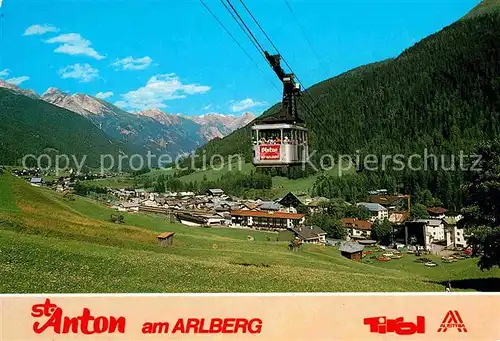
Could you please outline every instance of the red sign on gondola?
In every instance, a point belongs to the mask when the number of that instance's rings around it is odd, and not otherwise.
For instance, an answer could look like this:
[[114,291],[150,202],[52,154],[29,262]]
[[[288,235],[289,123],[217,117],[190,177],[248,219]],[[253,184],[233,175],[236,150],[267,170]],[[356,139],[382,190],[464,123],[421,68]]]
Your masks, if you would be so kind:
[[267,144],[265,145],[260,145],[260,160],[279,160],[280,158],[280,145],[271,145]]

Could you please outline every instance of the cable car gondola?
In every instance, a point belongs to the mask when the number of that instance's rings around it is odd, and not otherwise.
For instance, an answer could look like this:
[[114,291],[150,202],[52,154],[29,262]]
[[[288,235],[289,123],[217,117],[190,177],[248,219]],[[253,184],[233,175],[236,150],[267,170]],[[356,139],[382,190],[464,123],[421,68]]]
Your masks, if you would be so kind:
[[257,121],[252,127],[253,156],[252,163],[257,167],[266,167],[289,166],[303,164],[308,160],[308,132],[303,121],[298,117],[297,106],[297,97],[300,96],[300,85],[295,82],[295,77],[293,73],[285,73],[280,64],[280,55],[271,55],[266,51],[265,56],[271,65],[273,69],[283,83],[283,92],[282,107],[278,116],[270,116]]

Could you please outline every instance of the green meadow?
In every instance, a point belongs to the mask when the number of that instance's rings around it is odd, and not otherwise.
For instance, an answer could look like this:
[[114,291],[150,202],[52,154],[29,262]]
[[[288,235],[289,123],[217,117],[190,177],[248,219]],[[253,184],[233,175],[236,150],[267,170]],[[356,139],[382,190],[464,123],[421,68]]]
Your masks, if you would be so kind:
[[[298,252],[288,251],[287,243],[275,242],[276,234],[241,229],[188,227],[171,221],[166,217],[142,214],[124,214],[125,224],[114,224],[109,221],[112,209],[86,198],[77,197],[71,200],[54,191],[33,187],[20,179],[6,174],[0,176],[0,293],[69,293],[180,292],[372,292],[443,291],[442,282],[450,279],[462,285],[455,290],[485,290],[484,283],[495,283],[500,276],[500,270],[481,272],[476,265],[477,259],[468,259],[450,264],[443,264],[437,258],[438,267],[428,269],[422,264],[414,262],[415,256],[407,255],[401,259],[383,263],[366,260],[355,262],[342,257],[336,247],[306,245]],[[175,232],[173,247],[162,247],[156,240],[157,234],[166,231]]]

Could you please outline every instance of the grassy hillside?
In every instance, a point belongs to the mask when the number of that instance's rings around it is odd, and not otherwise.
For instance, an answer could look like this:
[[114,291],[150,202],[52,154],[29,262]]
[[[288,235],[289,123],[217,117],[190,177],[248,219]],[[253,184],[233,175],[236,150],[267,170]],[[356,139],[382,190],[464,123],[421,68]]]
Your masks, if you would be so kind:
[[125,149],[121,144],[112,140],[85,118],[73,112],[54,106],[43,101],[16,94],[6,89],[0,89],[0,121],[2,125],[0,132],[0,164],[18,164],[24,155],[31,154],[38,155],[46,153],[51,154],[62,154],[75,155],[80,162],[85,154],[87,157],[87,165],[93,167],[99,166],[100,155],[112,154],[116,157],[121,149]]
[[[499,276],[499,271],[480,272],[472,260],[430,269],[413,262],[411,258],[390,264],[366,264],[353,262],[341,257],[335,248],[314,246],[307,246],[298,253],[289,252],[285,243],[267,241],[267,236],[274,238],[275,234],[245,230],[189,228],[158,217],[139,214],[125,214],[125,225],[117,225],[106,221],[113,211],[87,199],[78,198],[74,201],[65,200],[55,192],[33,187],[9,175],[0,175],[1,190],[10,189],[12,199],[0,201],[0,293],[77,292],[204,292],[373,291],[441,291],[444,287],[437,283],[447,279],[481,281],[485,278]],[[156,234],[165,231],[175,232],[173,248],[160,247],[155,240]],[[255,241],[246,241],[247,234],[254,236]],[[12,210],[14,204],[18,211]]]
[[[458,155],[461,149],[467,156],[482,141],[491,139],[500,133],[500,64],[497,59],[500,54],[500,15],[490,14],[473,17],[456,23],[414,45],[396,58],[379,63],[365,66],[317,84],[308,90],[315,102],[304,96],[304,101],[314,109],[314,116],[307,115],[305,119],[310,131],[311,150],[318,150],[316,155],[329,154],[355,154],[358,149],[361,155],[375,154],[379,156],[402,154],[407,158],[413,154],[423,155],[425,149],[436,155]],[[399,189],[404,192],[416,193],[422,188],[428,188],[450,208],[457,206],[462,202],[458,191],[463,181],[461,172],[426,172],[402,172],[392,171],[389,163],[387,172],[362,172],[359,184],[365,187]],[[225,138],[208,144],[204,147],[208,155],[240,153],[250,156],[250,135],[246,127]],[[325,183],[314,187],[325,189],[319,195],[332,196],[334,185]],[[273,114],[278,107],[274,106],[266,114]],[[359,185],[349,184],[348,188]]]

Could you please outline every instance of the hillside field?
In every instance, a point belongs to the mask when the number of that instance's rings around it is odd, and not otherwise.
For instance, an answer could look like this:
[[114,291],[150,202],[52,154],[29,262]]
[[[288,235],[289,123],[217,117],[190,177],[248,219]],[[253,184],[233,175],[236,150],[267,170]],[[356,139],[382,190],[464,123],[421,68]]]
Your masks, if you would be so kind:
[[[108,221],[114,211],[102,205],[85,198],[63,199],[60,194],[46,189],[36,188],[13,176],[5,174],[0,176],[0,292],[4,293],[167,292],[304,292],[443,291],[442,281],[452,279],[455,290],[487,289],[484,285],[498,282],[500,270],[481,272],[476,265],[477,260],[471,259],[452,264],[440,264],[435,268],[426,268],[421,264],[414,262],[411,255],[383,264],[351,261],[342,257],[335,247],[307,245],[299,252],[293,253],[288,250],[287,243],[275,242],[276,234],[239,229],[217,228],[193,228],[170,222],[165,218],[141,214],[125,214],[125,224],[119,225]],[[157,234],[166,231],[175,232],[173,248],[166,248],[158,245],[155,238]],[[254,241],[247,241],[247,235],[254,236]]]

